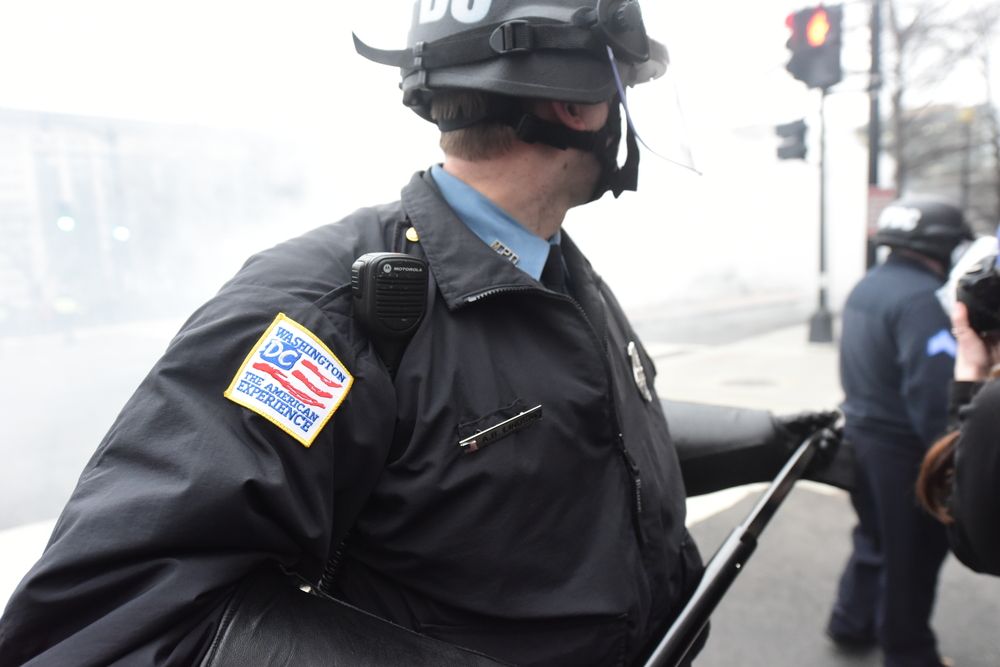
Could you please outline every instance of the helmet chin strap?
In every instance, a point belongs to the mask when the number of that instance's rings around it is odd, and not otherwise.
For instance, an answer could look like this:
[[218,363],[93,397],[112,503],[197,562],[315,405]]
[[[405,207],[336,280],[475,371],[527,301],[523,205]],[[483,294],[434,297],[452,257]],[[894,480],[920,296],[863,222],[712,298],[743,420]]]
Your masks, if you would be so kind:
[[621,139],[621,104],[617,99],[611,102],[608,118],[604,126],[598,131],[573,130],[560,123],[551,122],[524,111],[515,103],[477,117],[467,117],[437,121],[438,128],[445,132],[464,128],[480,123],[498,123],[512,127],[520,140],[529,143],[539,143],[563,150],[573,148],[592,153],[600,164],[601,172],[589,201],[595,201],[610,191],[616,199],[624,191],[636,191],[638,181],[639,151],[637,137],[629,123],[626,134],[627,157],[624,165],[618,166],[618,152]]

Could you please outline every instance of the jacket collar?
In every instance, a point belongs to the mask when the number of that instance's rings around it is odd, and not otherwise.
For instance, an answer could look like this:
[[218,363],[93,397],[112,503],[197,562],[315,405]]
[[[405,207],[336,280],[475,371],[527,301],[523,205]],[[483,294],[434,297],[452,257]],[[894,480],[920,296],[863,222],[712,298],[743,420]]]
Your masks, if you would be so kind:
[[942,273],[931,266],[928,262],[933,262],[944,268],[940,261],[932,258],[928,257],[922,261],[918,253],[909,254],[895,249],[886,260],[886,265],[890,264],[903,266],[907,266],[917,271],[931,275],[941,282],[945,281],[948,272]]
[[[498,244],[503,252],[498,252],[535,280],[539,281],[553,242],[559,243],[559,232],[550,240],[546,240],[527,229],[507,212],[473,187],[445,170],[443,166],[435,165],[430,171],[434,183],[448,205],[466,226],[494,251],[499,249],[493,245]],[[510,252],[514,257],[507,256],[504,252]]]
[[[410,223],[416,230],[438,288],[449,309],[454,311],[494,291],[513,290],[543,290],[539,283],[491,249],[460,220],[446,203],[428,171],[417,173],[402,190],[401,203]],[[562,230],[560,243],[574,289],[576,301],[586,314],[600,341],[607,336],[606,308],[599,278],[588,261],[566,232]]]
[[419,236],[420,244],[428,259],[432,274],[449,309],[454,310],[465,305],[478,296],[494,290],[541,289],[536,281],[491,249],[461,222],[442,197],[428,171],[415,174],[408,185],[403,188],[401,197],[402,207]]

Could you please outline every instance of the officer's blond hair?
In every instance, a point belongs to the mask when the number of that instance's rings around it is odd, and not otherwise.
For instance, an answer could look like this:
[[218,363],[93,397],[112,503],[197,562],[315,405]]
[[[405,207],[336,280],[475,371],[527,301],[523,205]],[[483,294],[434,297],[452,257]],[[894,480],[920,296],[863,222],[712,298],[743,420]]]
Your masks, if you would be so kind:
[[[493,123],[480,123],[470,127],[441,133],[439,144],[446,155],[470,161],[486,160],[497,157],[509,151],[517,139],[514,130],[509,126]],[[448,120],[481,114],[493,102],[493,96],[484,92],[460,90],[436,91],[431,102],[431,116],[433,120]]]

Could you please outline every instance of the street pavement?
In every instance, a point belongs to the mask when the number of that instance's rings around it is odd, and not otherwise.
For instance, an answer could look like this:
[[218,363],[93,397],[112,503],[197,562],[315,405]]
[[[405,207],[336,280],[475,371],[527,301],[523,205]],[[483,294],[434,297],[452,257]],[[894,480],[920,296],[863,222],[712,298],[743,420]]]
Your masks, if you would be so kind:
[[[854,515],[846,492],[808,482],[799,482],[760,537],[758,547],[712,617],[710,639],[695,663],[696,667],[798,667],[875,667],[882,664],[878,650],[861,655],[838,652],[823,633],[840,572],[849,554]],[[806,326],[796,324],[720,346],[689,343],[647,343],[658,369],[657,390],[664,398],[769,409],[779,414],[835,407],[841,397],[837,379],[837,356],[834,344],[808,344]],[[943,655],[953,658],[956,667],[998,667],[1000,660],[1000,579],[972,573],[949,555],[943,570],[933,622]],[[749,512],[765,485],[752,485],[689,500],[689,526],[706,560]]]
[[[87,459],[123,404],[181,322],[177,320],[37,337],[0,339],[0,361],[11,377],[49,378],[47,400],[34,400],[23,383],[0,383],[0,404],[5,406],[6,437],[0,439],[0,541],[0,607],[42,549],[57,515]],[[862,656],[839,654],[822,634],[840,569],[848,556],[853,515],[845,492],[802,481],[786,500],[761,537],[759,546],[713,616],[710,640],[696,662],[697,667],[764,666],[867,667],[882,664],[876,651]],[[634,312],[634,322],[657,366],[657,389],[664,398],[768,409],[780,414],[835,407],[840,400],[834,345],[808,343],[800,305],[778,297],[747,304],[663,316],[661,311]],[[950,556],[944,569],[935,619],[943,653],[954,658],[957,667],[997,667],[1000,663],[1000,580],[971,573]],[[691,531],[707,559],[750,510],[763,485],[751,485],[689,500],[688,520]]]

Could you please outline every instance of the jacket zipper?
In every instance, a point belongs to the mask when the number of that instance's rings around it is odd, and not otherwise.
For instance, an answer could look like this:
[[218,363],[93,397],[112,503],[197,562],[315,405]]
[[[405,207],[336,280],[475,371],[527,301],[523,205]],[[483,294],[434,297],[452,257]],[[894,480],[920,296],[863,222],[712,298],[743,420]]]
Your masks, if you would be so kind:
[[610,395],[611,418],[616,434],[616,444],[631,480],[631,498],[630,505],[635,535],[640,547],[646,542],[641,523],[641,515],[643,510],[642,483],[639,466],[627,448],[620,427],[620,421],[614,396],[612,371],[608,354],[608,341],[606,337],[602,346],[586,313],[577,301],[571,297],[528,286],[494,288],[465,298],[467,304],[475,303],[485,298],[505,293],[524,291],[534,291],[554,300],[567,301],[573,305],[586,324],[589,335],[601,351],[601,358],[605,369]]
[[[510,286],[504,287],[494,288],[468,296],[465,300],[467,304],[477,303],[485,298],[494,296],[499,294],[526,291],[538,291],[544,294],[547,293],[532,286]],[[553,294],[551,296],[558,298],[563,298]]]
[[645,538],[641,523],[641,517],[643,510],[642,487],[642,481],[639,467],[634,458],[625,445],[623,433],[618,433],[618,443],[621,454],[628,468],[631,475],[633,500],[632,509],[634,528],[638,540],[641,546],[645,544]]

